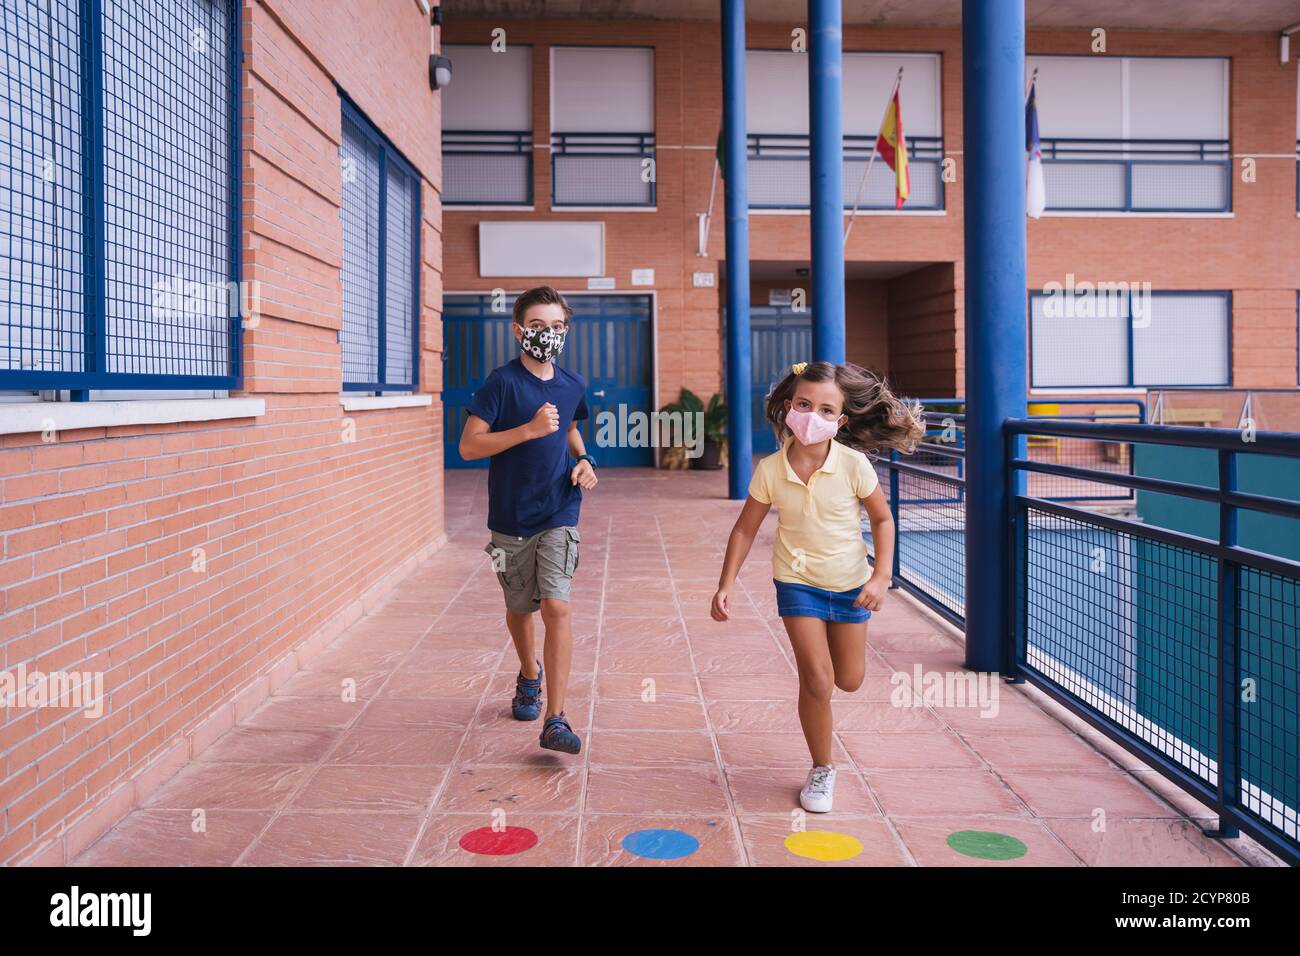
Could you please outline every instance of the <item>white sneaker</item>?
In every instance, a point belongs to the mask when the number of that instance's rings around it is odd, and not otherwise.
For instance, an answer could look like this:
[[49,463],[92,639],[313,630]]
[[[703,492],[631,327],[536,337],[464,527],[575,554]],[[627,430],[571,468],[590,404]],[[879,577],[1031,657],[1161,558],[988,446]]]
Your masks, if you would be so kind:
[[831,812],[836,771],[832,766],[815,766],[809,773],[808,780],[805,786],[800,792],[800,805],[809,812],[822,813]]

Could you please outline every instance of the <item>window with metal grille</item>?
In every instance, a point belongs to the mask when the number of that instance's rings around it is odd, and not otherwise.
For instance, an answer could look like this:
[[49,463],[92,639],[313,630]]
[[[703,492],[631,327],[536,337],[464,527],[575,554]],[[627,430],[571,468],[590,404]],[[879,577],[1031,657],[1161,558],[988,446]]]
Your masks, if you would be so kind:
[[654,96],[654,49],[632,47],[553,47],[551,51],[551,120],[552,206],[655,206],[656,199]]
[[238,4],[228,0],[6,0],[0,7],[0,324],[0,389],[70,390],[74,398],[88,399],[91,389],[224,389],[240,387],[239,332],[245,302],[239,278],[238,167]]
[[1231,383],[1231,293],[1224,291],[1154,291],[1124,283],[1077,284],[1070,288],[1030,294],[1031,383],[1032,387],[1225,386]]
[[343,387],[347,391],[377,392],[414,390],[417,380],[416,354],[418,346],[420,178],[412,166],[404,160],[354,105],[343,99],[341,159],[342,166],[343,284],[343,323],[340,335]]
[[[900,68],[904,74],[898,89],[908,151],[911,192],[903,211],[938,211],[944,209],[941,56],[931,53],[864,52],[845,51],[842,63],[844,96],[842,184],[845,209],[895,210],[895,173],[878,155],[872,160],[879,131]],[[810,200],[809,181],[810,157],[808,75],[806,54],[783,50],[750,50],[746,52],[746,109],[749,204],[752,209],[808,209]]]
[[456,81],[442,93],[443,205],[488,205],[531,206],[533,199],[532,48],[512,43],[505,50],[482,45],[445,45],[442,52],[454,62]]
[[1054,212],[1225,213],[1231,210],[1231,154],[1229,138],[1229,58],[1208,57],[1099,57],[1091,55],[1027,56],[1026,82],[1035,78],[1047,209]]

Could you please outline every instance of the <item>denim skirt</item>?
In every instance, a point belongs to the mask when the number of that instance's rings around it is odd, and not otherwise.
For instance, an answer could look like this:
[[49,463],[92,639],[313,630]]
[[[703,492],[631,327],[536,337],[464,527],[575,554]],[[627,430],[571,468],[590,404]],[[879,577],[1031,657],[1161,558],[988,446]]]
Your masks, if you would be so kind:
[[827,590],[804,584],[774,581],[777,593],[778,613],[780,617],[803,616],[817,618],[825,621],[845,623],[864,623],[872,616],[869,610],[855,606],[854,602],[862,589],[857,588],[841,592]]

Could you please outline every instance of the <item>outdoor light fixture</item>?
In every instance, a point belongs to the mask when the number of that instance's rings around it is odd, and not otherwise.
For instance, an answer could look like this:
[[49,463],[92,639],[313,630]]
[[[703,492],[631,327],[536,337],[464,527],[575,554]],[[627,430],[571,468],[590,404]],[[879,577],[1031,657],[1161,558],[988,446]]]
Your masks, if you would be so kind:
[[442,55],[434,54],[430,56],[429,71],[430,86],[435,90],[443,89],[450,84],[452,76],[452,63],[450,59]]
[[429,81],[432,89],[437,90],[445,89],[450,83],[452,78],[452,61],[438,52],[438,28],[443,24],[442,6],[432,8],[430,33],[431,43],[431,51],[429,63]]
[[1280,34],[1280,62],[1285,65],[1289,62],[1289,58],[1290,36],[1300,30],[1300,23],[1296,23],[1283,29]]

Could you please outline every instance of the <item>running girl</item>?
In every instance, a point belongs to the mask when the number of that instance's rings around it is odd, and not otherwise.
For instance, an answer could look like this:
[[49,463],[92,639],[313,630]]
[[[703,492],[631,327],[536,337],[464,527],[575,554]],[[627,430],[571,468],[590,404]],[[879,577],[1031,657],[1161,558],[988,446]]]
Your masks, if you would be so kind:
[[[832,761],[832,694],[835,686],[850,692],[859,689],[865,676],[867,620],[880,609],[890,583],[896,534],[886,498],[865,452],[894,448],[910,453],[924,434],[918,406],[909,406],[894,396],[882,379],[854,364],[796,363],[767,398],[766,415],[784,446],[757,466],[743,508],[730,536],[711,614],[716,621],[727,621],[736,577],[771,506],[778,508],[778,525],[772,563],[779,611],[795,655],[799,680],[798,712],[813,764],[799,801],[810,813],[831,811],[836,770]],[[872,571],[861,532],[861,507],[865,504],[877,557]]]

